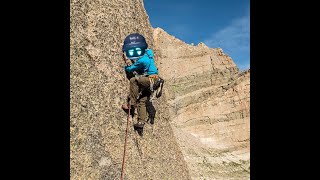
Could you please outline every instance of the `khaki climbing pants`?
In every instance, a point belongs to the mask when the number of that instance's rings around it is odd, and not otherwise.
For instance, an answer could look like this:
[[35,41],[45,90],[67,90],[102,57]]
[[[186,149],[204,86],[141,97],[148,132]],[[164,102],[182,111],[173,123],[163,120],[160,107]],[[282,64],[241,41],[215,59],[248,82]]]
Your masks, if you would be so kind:
[[[132,77],[130,80],[130,95],[129,93],[130,99],[130,104],[136,108],[137,108],[138,116],[138,122],[146,123],[148,117],[147,116],[146,102],[151,93],[150,92],[149,90],[150,86],[150,82],[148,77],[141,76],[143,77],[135,78],[137,77]],[[139,95],[139,91],[143,93]],[[137,99],[138,97],[139,96],[139,99]]]

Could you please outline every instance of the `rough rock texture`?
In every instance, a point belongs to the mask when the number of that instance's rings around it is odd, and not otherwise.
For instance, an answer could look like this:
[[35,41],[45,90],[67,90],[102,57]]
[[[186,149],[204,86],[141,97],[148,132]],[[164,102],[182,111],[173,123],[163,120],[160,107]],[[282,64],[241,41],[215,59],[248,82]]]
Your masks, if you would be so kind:
[[202,43],[198,44],[197,46],[189,45],[170,35],[160,28],[155,28],[154,33],[155,52],[158,58],[158,65],[160,73],[166,81],[165,86],[166,97],[169,103],[170,115],[174,131],[189,167],[192,179],[250,179],[250,172],[250,70],[240,72],[231,58],[227,55],[219,48],[209,48]]
[[[120,179],[126,124],[126,115],[120,108],[121,104],[125,102],[129,83],[125,77],[123,60],[120,53],[123,40],[130,33],[138,32],[145,36],[151,48],[153,48],[152,29],[141,0],[71,0],[70,18],[70,69],[70,112],[70,179]],[[169,122],[169,113],[164,95],[155,102],[157,113],[154,126],[146,125],[144,137],[140,138],[133,132],[132,121],[130,124],[127,145],[125,173],[125,179],[190,179],[188,169]]]

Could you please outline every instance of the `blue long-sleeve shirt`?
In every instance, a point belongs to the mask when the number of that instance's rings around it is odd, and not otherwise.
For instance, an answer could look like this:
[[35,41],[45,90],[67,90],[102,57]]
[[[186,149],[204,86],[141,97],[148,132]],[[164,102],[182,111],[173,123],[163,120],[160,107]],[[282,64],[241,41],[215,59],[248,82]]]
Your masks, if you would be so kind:
[[146,51],[144,55],[133,64],[131,66],[127,66],[125,67],[125,71],[131,72],[136,71],[139,75],[144,74],[150,75],[154,74],[158,74],[158,71],[155,65],[153,57],[154,57],[153,53],[151,49],[146,49]]

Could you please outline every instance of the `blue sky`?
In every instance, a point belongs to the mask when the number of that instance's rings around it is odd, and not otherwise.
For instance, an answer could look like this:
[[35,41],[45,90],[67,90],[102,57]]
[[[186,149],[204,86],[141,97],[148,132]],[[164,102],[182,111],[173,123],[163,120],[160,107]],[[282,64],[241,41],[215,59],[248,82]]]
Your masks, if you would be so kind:
[[152,27],[160,27],[170,34],[189,44],[193,43],[196,45],[201,42],[212,48],[221,47],[225,53],[229,55],[241,70],[250,69],[250,0],[144,0],[144,6],[149,16]]

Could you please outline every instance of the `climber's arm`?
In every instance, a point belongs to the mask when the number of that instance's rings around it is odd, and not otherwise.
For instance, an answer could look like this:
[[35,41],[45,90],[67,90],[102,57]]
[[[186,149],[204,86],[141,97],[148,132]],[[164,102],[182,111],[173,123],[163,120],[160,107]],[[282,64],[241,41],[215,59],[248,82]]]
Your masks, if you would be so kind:
[[142,68],[143,64],[142,65],[141,61],[136,61],[133,65],[129,66],[127,66],[125,67],[125,71],[130,72],[137,71]]

